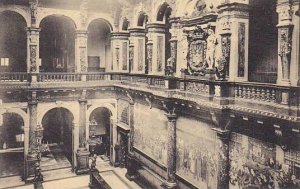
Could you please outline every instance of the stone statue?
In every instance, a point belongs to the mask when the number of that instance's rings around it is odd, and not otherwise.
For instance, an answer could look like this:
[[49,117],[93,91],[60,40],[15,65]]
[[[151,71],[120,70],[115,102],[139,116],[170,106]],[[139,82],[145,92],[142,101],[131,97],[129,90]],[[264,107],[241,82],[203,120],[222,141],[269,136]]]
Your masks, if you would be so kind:
[[90,165],[91,169],[91,170],[95,170],[96,168],[96,162],[97,156],[95,153],[91,158],[90,156],[91,162],[91,167]]
[[168,76],[172,76],[174,73],[175,72],[174,67],[174,59],[175,58],[171,57],[167,59],[166,71],[166,75]]
[[214,66],[215,56],[215,50],[217,42],[217,39],[213,30],[212,29],[208,29],[207,47],[206,52],[206,62],[208,66],[208,69],[212,69],[215,65]]
[[282,72],[282,78],[285,79],[289,79],[290,66],[291,52],[291,41],[289,35],[289,30],[287,29],[281,29],[280,34],[280,39],[279,54],[280,58],[281,56]]

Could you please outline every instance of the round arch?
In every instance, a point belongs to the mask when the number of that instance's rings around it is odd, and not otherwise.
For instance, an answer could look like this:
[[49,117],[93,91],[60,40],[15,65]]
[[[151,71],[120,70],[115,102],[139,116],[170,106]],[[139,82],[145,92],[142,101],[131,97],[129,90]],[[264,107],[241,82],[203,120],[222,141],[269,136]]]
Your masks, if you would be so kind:
[[165,22],[166,14],[168,14],[168,11],[170,11],[169,14],[171,13],[172,9],[168,3],[166,2],[164,2],[164,3],[158,6],[155,10],[155,15],[154,13],[155,19],[155,21]]
[[62,17],[65,18],[70,21],[74,24],[74,28],[76,29],[78,28],[78,24],[76,20],[72,14],[55,13],[54,13],[51,13],[43,15],[38,15],[40,16],[37,23],[38,26],[41,27],[41,23],[47,18],[51,17],[52,16]]
[[71,106],[63,104],[61,105],[52,104],[54,105],[49,105],[45,107],[39,111],[38,110],[37,120],[37,124],[41,124],[42,122],[42,120],[46,114],[48,112],[53,109],[58,108],[62,108],[66,109],[71,113],[73,117],[73,121],[74,123],[78,123],[78,120],[75,120],[77,116],[79,119],[79,116],[77,112],[76,113],[74,109],[70,108]]
[[119,28],[120,31],[128,31],[128,29],[130,26],[130,22],[128,18],[126,17],[122,17],[121,20]]
[[87,30],[89,26],[92,22],[96,20],[100,20],[104,22],[106,25],[107,23],[107,25],[110,30],[110,32],[114,31],[115,29],[113,25],[110,23],[113,23],[113,19],[111,18],[106,18],[108,17],[94,15],[94,16],[89,17],[86,25],[86,28],[83,29]]
[[108,109],[111,113],[111,115],[112,119],[116,119],[117,113],[116,114],[116,109],[112,104],[104,103],[98,103],[96,104],[95,104],[88,108],[86,116],[87,118],[88,119],[93,111],[98,108],[104,108]]
[[19,115],[23,120],[24,124],[24,128],[29,128],[29,116],[26,112],[21,109],[14,108],[11,108],[7,109],[0,109],[0,114],[9,113],[13,113]]
[[146,22],[147,24],[148,19],[148,15],[143,11],[139,12],[139,13],[136,19],[136,25],[139,27],[145,27]]
[[24,20],[26,24],[27,27],[30,27],[31,23],[31,17],[29,13],[24,10],[20,8],[10,7],[6,7],[5,9],[1,8],[0,9],[0,14],[4,13],[5,12],[12,12],[16,13],[21,16]]

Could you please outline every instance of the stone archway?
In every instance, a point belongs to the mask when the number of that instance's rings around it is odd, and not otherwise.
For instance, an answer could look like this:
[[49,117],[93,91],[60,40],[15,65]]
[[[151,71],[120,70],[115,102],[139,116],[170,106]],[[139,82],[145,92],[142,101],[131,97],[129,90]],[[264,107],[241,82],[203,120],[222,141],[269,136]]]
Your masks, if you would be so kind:
[[0,178],[2,177],[19,176],[23,175],[24,164],[25,138],[25,127],[26,121],[23,116],[14,112],[8,111],[0,115]]
[[76,25],[72,19],[68,17],[59,15],[51,15],[44,18],[43,19],[40,24],[41,31],[40,32],[40,48],[41,68],[40,72],[75,72],[75,41]]
[[107,64],[110,60],[110,54],[111,44],[110,39],[111,27],[110,25],[106,20],[102,19],[94,19],[89,25],[87,30],[88,32],[87,46],[88,66],[88,71],[91,72],[97,72],[99,71],[104,72]]
[[112,152],[111,151],[111,146],[113,142],[112,139],[112,134],[111,121],[112,113],[108,108],[104,107],[98,107],[91,111],[89,117],[89,138],[93,138],[98,140],[98,143],[94,149],[95,154],[100,155],[105,155],[110,158]]
[[0,72],[27,72],[27,33],[26,29],[27,25],[26,19],[20,14],[16,12],[8,10],[9,11],[4,11],[0,12],[0,26],[1,24],[0,31],[1,35],[0,36]]
[[73,142],[74,138],[73,133],[73,124],[74,116],[71,111],[65,108],[57,108],[59,107],[48,110],[44,115],[41,122],[44,130],[43,133],[43,145],[47,151],[42,154],[42,163],[41,161],[42,171],[57,168],[70,168],[73,162]]

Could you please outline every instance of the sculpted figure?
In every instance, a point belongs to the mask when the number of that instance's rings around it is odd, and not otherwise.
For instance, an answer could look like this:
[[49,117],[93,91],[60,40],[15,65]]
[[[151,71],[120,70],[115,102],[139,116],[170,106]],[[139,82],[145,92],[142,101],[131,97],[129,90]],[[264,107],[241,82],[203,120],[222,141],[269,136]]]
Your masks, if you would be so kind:
[[291,45],[290,40],[288,35],[289,35],[287,30],[282,30],[280,34],[280,39],[279,56],[281,57],[282,69],[282,78],[285,79],[289,79],[290,60],[291,52]]
[[206,62],[208,66],[208,69],[212,69],[214,67],[215,57],[215,50],[217,42],[217,39],[213,30],[212,29],[208,29],[207,47],[206,54]]

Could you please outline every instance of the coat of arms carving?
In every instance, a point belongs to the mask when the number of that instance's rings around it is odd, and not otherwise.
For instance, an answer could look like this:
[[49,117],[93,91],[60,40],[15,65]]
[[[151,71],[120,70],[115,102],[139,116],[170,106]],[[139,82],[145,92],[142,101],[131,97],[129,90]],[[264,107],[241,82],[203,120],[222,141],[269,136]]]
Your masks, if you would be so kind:
[[187,61],[188,67],[188,71],[190,75],[198,76],[203,76],[205,75],[205,71],[207,67],[206,58],[207,39],[208,35],[207,32],[202,29],[201,27],[197,27],[195,30],[186,32],[187,33],[188,47]]

